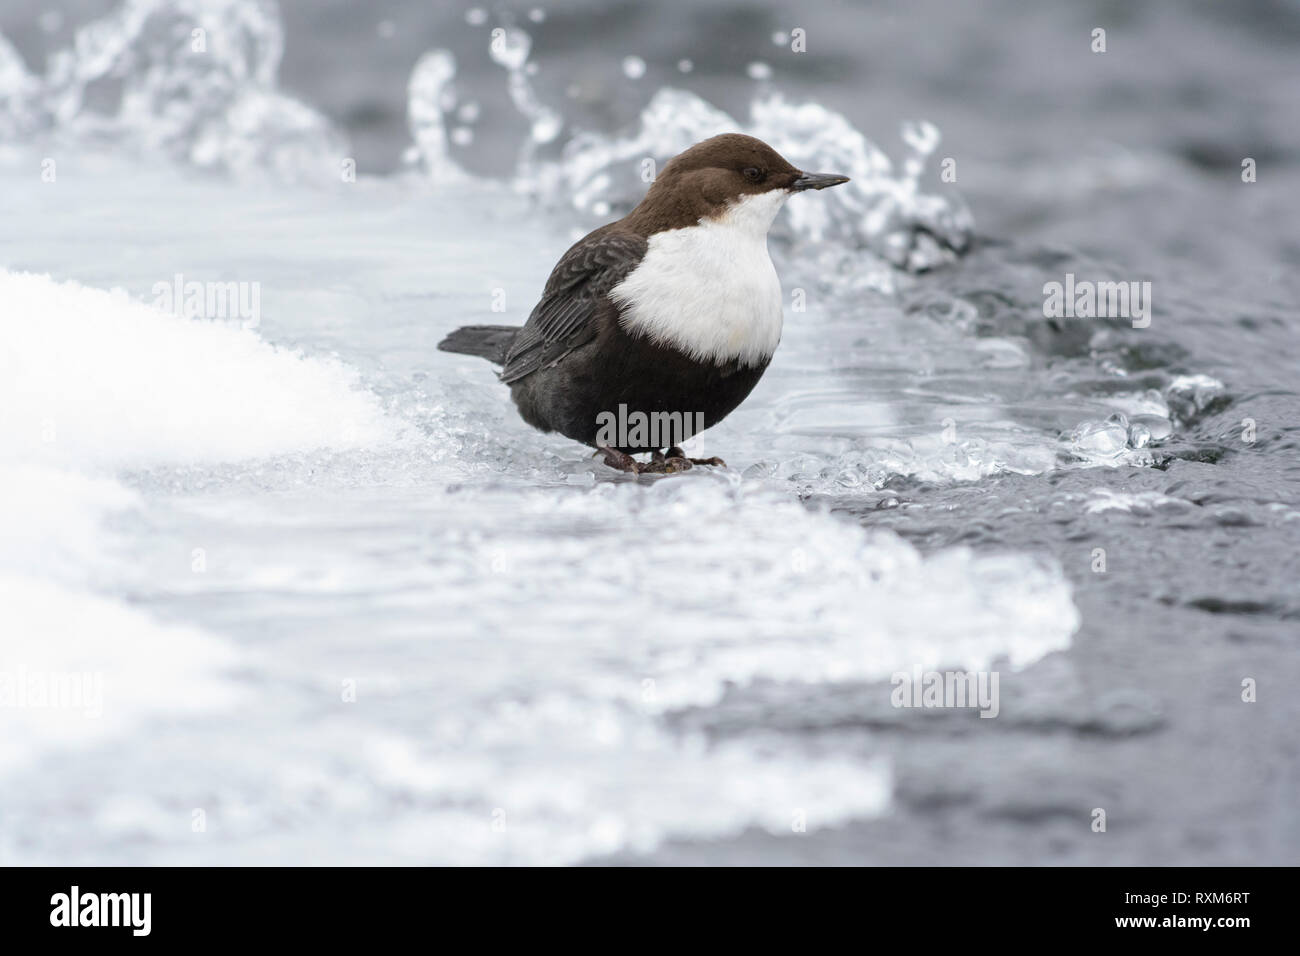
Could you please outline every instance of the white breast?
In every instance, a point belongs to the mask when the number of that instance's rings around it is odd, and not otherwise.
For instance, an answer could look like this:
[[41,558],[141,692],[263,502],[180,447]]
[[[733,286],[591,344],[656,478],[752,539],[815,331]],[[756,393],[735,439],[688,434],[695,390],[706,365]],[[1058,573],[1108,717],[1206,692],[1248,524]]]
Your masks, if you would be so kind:
[[686,228],[660,232],[650,236],[647,253],[640,264],[610,295],[623,309],[621,321],[627,331],[644,335],[657,343],[676,348],[695,359],[720,364],[736,360],[747,366],[759,366],[769,361],[780,340],[783,317],[781,285],[767,249],[767,232],[788,195],[784,189],[747,197],[729,207],[723,215]]

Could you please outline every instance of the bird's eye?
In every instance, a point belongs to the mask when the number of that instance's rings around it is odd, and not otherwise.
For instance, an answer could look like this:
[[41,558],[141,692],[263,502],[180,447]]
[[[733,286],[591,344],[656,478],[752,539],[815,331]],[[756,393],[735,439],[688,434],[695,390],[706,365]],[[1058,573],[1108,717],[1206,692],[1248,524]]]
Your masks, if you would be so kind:
[[757,183],[764,178],[763,172],[759,169],[755,167],[747,167],[742,170],[742,174],[748,181]]

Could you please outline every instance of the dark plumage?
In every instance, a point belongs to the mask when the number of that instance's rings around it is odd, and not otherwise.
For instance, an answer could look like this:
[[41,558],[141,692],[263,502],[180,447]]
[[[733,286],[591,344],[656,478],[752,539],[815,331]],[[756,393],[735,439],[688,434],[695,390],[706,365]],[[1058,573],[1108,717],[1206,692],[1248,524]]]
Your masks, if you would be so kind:
[[[620,408],[643,413],[680,412],[701,416],[705,428],[723,419],[750,393],[772,357],[752,336],[772,336],[773,313],[779,337],[780,291],[766,254],[765,235],[770,218],[788,193],[845,182],[845,177],[801,173],[759,139],[728,133],[697,144],[668,163],[641,203],[622,220],[600,227],[576,243],[559,259],[540,298],[524,327],[470,326],[456,330],[438,345],[442,350],[480,356],[502,365],[501,380],[508,385],[522,417],[528,424],[598,447],[598,416]],[[665,443],[610,445],[611,453],[658,452]],[[610,455],[611,465],[638,470],[625,455]],[[625,284],[643,264],[652,270]]]

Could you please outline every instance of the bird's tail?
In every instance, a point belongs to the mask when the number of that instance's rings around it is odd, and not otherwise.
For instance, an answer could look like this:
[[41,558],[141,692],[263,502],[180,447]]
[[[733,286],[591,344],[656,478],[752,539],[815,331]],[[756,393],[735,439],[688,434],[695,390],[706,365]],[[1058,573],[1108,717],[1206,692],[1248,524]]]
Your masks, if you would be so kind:
[[519,327],[490,325],[477,325],[458,328],[449,334],[438,345],[438,349],[444,351],[478,356],[486,358],[496,364],[503,364],[509,345],[518,331]]

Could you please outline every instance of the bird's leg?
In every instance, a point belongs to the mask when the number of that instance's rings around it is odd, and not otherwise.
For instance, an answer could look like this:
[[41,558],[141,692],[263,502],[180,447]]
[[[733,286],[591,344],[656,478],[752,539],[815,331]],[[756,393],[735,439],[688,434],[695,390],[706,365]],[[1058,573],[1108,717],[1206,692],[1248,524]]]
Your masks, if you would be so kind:
[[680,447],[674,446],[668,450],[667,455],[670,460],[674,458],[688,462],[692,465],[705,465],[726,467],[726,463],[720,458],[715,456],[707,459],[697,458],[688,458]]

